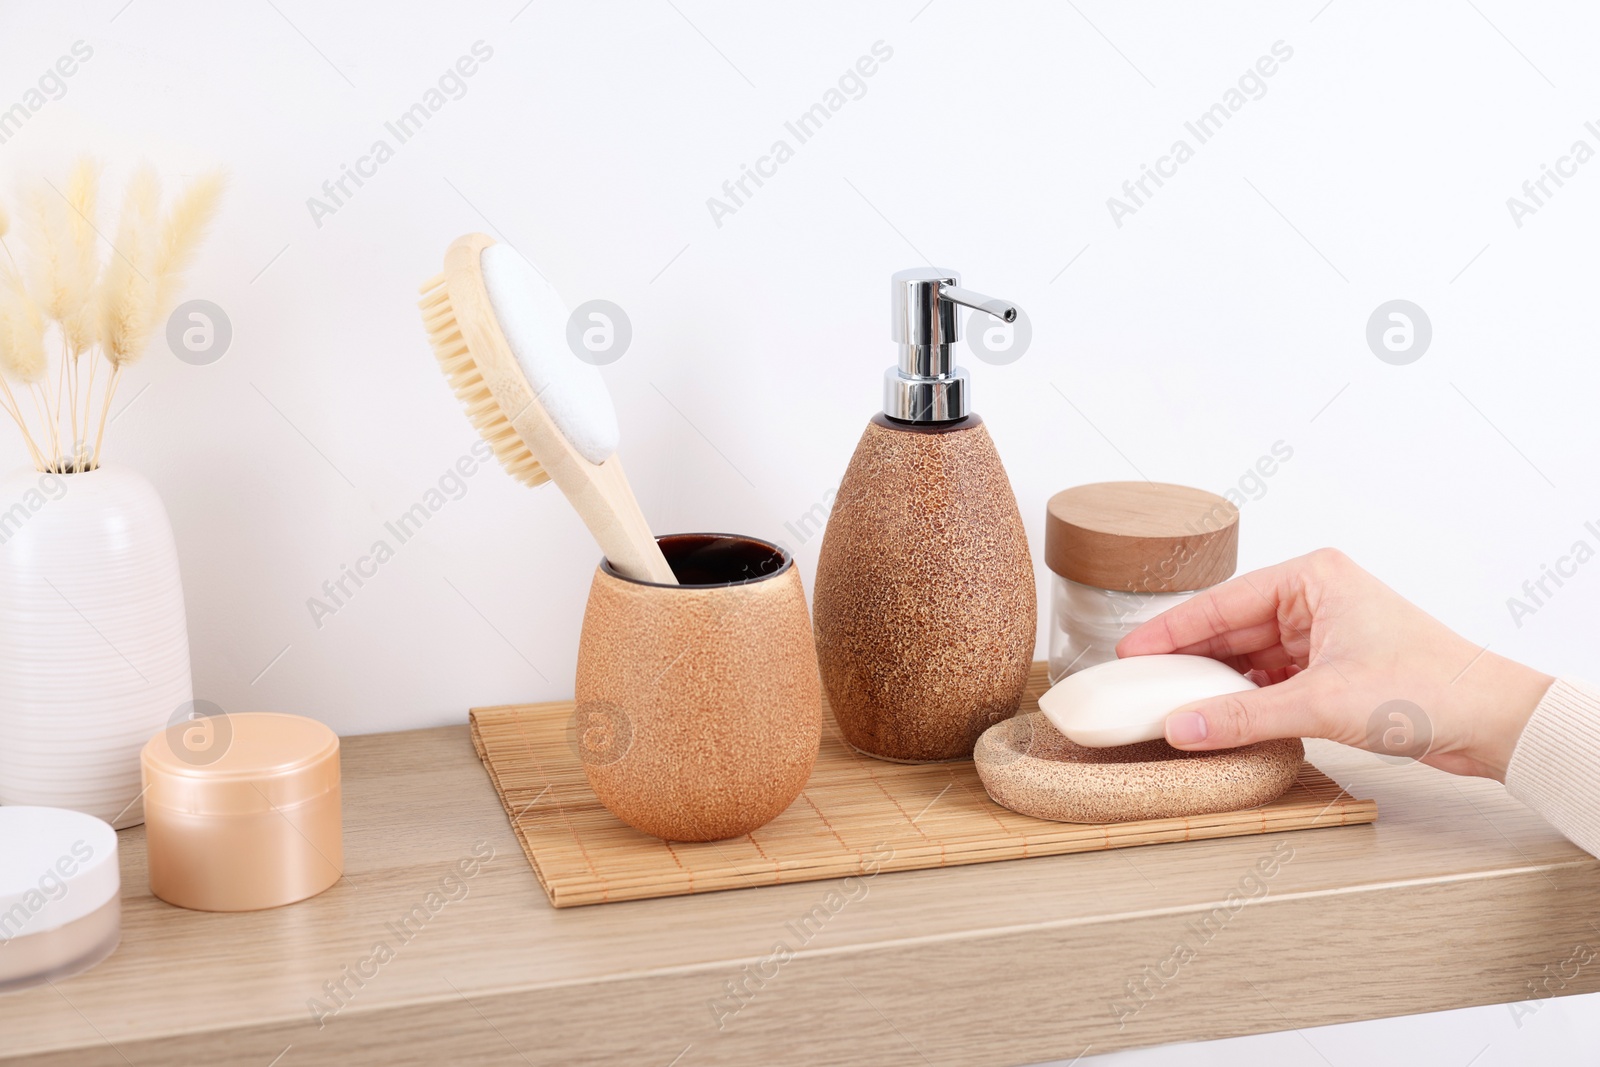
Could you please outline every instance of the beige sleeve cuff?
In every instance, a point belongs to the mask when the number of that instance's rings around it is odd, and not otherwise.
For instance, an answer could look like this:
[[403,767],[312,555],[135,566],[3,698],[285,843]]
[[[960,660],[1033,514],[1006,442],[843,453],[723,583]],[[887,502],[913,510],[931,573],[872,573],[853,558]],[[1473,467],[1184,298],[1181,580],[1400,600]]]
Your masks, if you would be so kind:
[[1530,718],[1512,754],[1505,779],[1509,792],[1542,816],[1563,835],[1593,855],[1600,856],[1600,690],[1571,679],[1558,679],[1547,691]]

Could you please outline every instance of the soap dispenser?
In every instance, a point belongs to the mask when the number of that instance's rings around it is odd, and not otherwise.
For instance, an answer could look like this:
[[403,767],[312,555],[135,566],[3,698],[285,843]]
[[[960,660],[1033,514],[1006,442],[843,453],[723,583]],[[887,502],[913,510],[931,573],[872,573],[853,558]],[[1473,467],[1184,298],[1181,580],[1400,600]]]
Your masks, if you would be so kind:
[[1028,677],[1036,631],[1036,596],[1031,557],[1015,496],[983,420],[970,411],[971,379],[954,361],[959,335],[958,306],[983,310],[1008,322],[1016,318],[1016,308],[961,287],[957,272],[931,267],[900,271],[891,278],[891,338],[899,347],[898,363],[884,374],[883,411],[870,420],[840,484],[821,548],[814,593],[814,628],[823,683],[842,736],[855,749],[880,759],[914,763],[970,758],[976,738],[989,726],[1016,713]]

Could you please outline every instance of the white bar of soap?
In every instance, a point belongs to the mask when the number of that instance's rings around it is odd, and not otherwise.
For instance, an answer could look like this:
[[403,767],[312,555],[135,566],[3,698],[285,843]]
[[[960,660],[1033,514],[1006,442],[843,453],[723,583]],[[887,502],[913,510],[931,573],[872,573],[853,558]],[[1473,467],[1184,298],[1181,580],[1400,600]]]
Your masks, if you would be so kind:
[[1163,738],[1165,718],[1181,706],[1199,700],[1258,688],[1254,682],[1217,660],[1193,655],[1151,655],[1112,660],[1067,676],[1040,697],[1039,706],[1046,717],[1067,739],[1086,747],[1112,747]]

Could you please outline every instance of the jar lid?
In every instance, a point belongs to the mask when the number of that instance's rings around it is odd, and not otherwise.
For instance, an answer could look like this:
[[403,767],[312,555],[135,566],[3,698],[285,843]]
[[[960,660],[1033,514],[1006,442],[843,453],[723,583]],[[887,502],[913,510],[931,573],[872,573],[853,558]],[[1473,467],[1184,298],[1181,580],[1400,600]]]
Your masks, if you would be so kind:
[[291,806],[322,795],[339,785],[339,738],[330,728],[314,719],[279,713],[222,713],[180,721],[152,737],[140,754],[146,805],[194,814],[211,815],[244,815]]
[[1231,577],[1237,565],[1238,509],[1222,496],[1203,490],[1173,484],[1145,482],[1105,482],[1074,487],[1055,494],[1047,503],[1045,562],[1054,573],[1088,586],[1127,592],[1176,592],[1203,589]]
[[89,915],[120,895],[120,877],[117,835],[110,825],[98,818],[74,811],[48,807],[0,806],[0,949],[12,938],[47,932]]

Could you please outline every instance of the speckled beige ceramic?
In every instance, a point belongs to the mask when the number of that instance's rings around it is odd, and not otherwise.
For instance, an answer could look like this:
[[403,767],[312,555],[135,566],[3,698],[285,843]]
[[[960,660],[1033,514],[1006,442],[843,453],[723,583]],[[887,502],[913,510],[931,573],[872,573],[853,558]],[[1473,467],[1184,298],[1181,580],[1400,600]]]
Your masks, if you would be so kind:
[[1292,786],[1305,754],[1301,739],[1273,740],[1239,748],[1206,753],[1180,751],[1159,740],[1111,748],[1084,748],[1063,737],[1041,713],[1027,713],[993,726],[980,737],[974,752],[975,765],[988,793],[998,804],[1025,815],[1061,822],[1104,823],[1208,814],[1259,806],[1280,797]]
[[977,737],[991,724],[1015,714],[1026,683],[1035,639],[1036,591],[1024,526],[1001,461],[981,420],[972,415],[959,423],[912,427],[878,416],[867,426],[841,484],[819,557],[814,606],[819,661],[830,703],[845,741],[869,755],[902,762],[926,762],[969,757]]
[[743,835],[769,822],[800,795],[819,751],[821,694],[811,629],[799,574],[789,554],[766,542],[729,536],[696,534],[659,537],[660,546],[682,585],[667,586],[621,578],[604,562],[594,576],[583,625],[577,666],[574,738],[590,785],[606,808],[635,828],[670,841],[706,841]]

